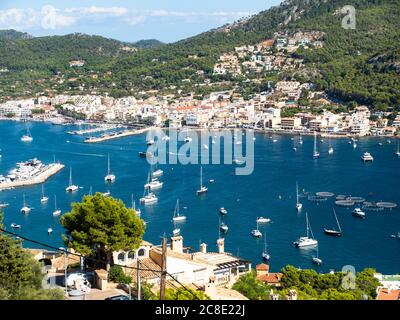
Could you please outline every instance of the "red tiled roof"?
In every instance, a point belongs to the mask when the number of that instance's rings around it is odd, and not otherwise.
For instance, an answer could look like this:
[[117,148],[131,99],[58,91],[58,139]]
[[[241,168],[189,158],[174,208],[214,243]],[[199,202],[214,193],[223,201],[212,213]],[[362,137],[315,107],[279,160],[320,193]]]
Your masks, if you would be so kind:
[[261,281],[265,283],[272,284],[276,284],[280,283],[280,281],[282,277],[282,273],[270,273],[268,274],[257,276],[257,280]]
[[390,290],[386,288],[382,288],[381,290],[380,288],[377,298],[377,300],[400,300],[400,290]]
[[267,271],[269,270],[269,266],[266,264],[265,264],[261,263],[263,264],[259,264],[256,266],[256,270],[259,271]]

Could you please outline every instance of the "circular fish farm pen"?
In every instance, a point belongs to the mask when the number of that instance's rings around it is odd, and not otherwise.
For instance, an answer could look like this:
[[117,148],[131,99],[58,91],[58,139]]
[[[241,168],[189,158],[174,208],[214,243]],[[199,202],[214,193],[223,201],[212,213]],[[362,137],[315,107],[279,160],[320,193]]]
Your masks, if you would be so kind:
[[336,198],[336,200],[340,201],[341,200],[346,200],[347,196],[343,195],[338,195]]
[[345,200],[349,200],[352,201],[356,203],[363,203],[367,200],[365,198],[359,197],[353,197],[351,196],[349,197]]
[[308,199],[309,201],[318,202],[326,201],[329,200],[325,197],[320,196],[316,195],[310,195],[309,197],[308,195]]
[[355,205],[355,202],[351,200],[336,200],[335,203],[337,206],[350,207]]
[[372,202],[364,202],[362,208],[363,210],[374,211],[382,211],[383,209],[382,207],[378,207],[376,203]]
[[329,198],[334,196],[334,193],[330,192],[318,192],[317,191],[316,196],[320,197]]
[[397,206],[397,204],[396,203],[388,202],[378,202],[377,201],[376,206],[383,209],[391,209],[389,210],[396,208]]

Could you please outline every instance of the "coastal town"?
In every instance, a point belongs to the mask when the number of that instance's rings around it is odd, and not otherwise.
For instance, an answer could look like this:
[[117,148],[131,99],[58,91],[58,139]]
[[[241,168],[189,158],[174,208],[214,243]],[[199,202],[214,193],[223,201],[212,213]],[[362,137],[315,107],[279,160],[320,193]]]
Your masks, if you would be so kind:
[[[222,91],[213,91],[202,96],[196,95],[194,91],[187,94],[181,94],[179,89],[174,93],[164,94],[156,90],[140,92],[135,96],[116,98],[105,95],[72,93],[39,95],[29,99],[9,100],[0,104],[0,117],[4,119],[33,119],[63,123],[65,117],[99,123],[140,124],[177,128],[184,126],[199,128],[252,128],[263,131],[278,133],[315,133],[340,137],[347,136],[392,136],[397,134],[400,128],[400,114],[390,110],[385,111],[373,110],[372,106],[356,105],[349,108],[329,97],[325,92],[316,90],[313,83],[290,80],[269,81],[264,91],[246,95],[241,94],[236,88]],[[236,47],[234,52],[222,55],[214,67],[214,75],[228,75],[232,77],[245,76],[244,83],[259,83],[265,72],[288,72],[294,75],[303,72],[304,64],[302,60],[291,58],[290,54],[301,48],[317,50],[324,46],[323,33],[316,31],[298,32],[292,35],[277,33],[273,39],[267,40],[253,46]],[[193,83],[194,88],[205,86],[209,89],[219,84],[212,82],[205,78],[203,83]],[[84,66],[84,61],[71,61],[70,66],[74,68]],[[229,80],[231,86],[238,86]]]

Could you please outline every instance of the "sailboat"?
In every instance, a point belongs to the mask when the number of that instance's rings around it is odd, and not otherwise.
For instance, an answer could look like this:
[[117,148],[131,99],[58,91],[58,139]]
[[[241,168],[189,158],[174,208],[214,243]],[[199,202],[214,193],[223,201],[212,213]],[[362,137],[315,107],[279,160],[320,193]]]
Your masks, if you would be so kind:
[[203,169],[201,165],[200,170],[200,188],[201,189],[197,190],[197,195],[201,195],[208,192],[208,188],[204,186],[203,185]]
[[28,126],[26,126],[26,132],[27,130],[26,134],[21,137],[21,141],[24,142],[31,142],[33,141],[33,137],[32,137]]
[[270,254],[268,252],[267,247],[266,234],[264,234],[264,249],[262,253],[262,256],[263,260],[268,261],[270,260]]
[[341,226],[340,225],[334,208],[333,210],[334,214],[337,225],[338,226],[338,230],[328,229],[325,228],[324,231],[326,235],[335,236],[341,236],[342,234]]
[[42,183],[42,193],[40,201],[42,204],[47,203],[49,198],[46,196],[45,197],[44,190],[44,186]]
[[330,154],[330,155],[334,153],[334,150],[331,143],[331,139],[329,136],[329,145],[328,154]]
[[317,134],[315,130],[314,133],[314,145],[313,158],[315,159],[320,157],[320,154],[317,149]]
[[322,259],[319,258],[319,249],[318,244],[316,248],[316,253],[317,253],[316,257],[313,257],[312,260],[314,264],[321,265],[322,263]]
[[132,204],[132,208],[136,213],[136,214],[140,219],[141,214],[141,210],[136,208],[136,206],[133,193],[132,192],[131,199]]
[[108,171],[106,176],[105,177],[105,181],[109,183],[111,183],[115,181],[116,180],[116,176],[115,175],[111,173],[110,164],[110,154],[108,154]]
[[21,210],[19,211],[23,214],[29,214],[31,212],[31,208],[30,206],[26,204],[25,193],[23,195],[23,206]]
[[297,212],[300,212],[302,209],[302,203],[300,203],[299,198],[298,185],[297,181],[296,183],[296,208]]
[[399,158],[400,156],[400,141],[398,141],[397,146],[397,150],[396,154]]
[[78,190],[79,188],[79,187],[73,184],[72,175],[72,168],[70,168],[70,170],[69,185],[66,189],[67,192],[74,192]]
[[163,182],[161,182],[156,178],[152,178],[151,169],[150,170],[148,176],[148,180],[146,184],[144,186],[145,189],[149,189],[150,190],[162,188],[163,184]]
[[[152,173],[152,177],[155,178],[161,177],[163,174],[163,170],[157,168],[158,160],[155,164],[155,169]],[[158,149],[157,152],[156,156],[158,159]]]
[[[158,199],[154,194],[150,192],[151,188],[147,188],[145,184],[144,193],[144,194],[142,198],[140,198],[140,203],[146,204],[150,204],[154,203],[158,201]],[[150,173],[149,176],[150,178]]]
[[302,136],[300,136],[299,140],[299,144],[302,145],[303,143]]
[[177,199],[177,200],[174,212],[173,221],[176,222],[181,222],[186,220],[186,216],[184,216],[180,215],[179,208],[179,199]]
[[54,199],[55,208],[53,212],[53,216],[57,216],[61,215],[61,210],[57,208],[57,199],[55,194]]
[[[297,240],[294,243],[296,247],[301,248],[307,247],[314,246],[318,244],[318,241],[315,239],[314,238],[308,219],[308,214],[306,211],[306,224],[307,228],[306,232],[306,236],[301,237]],[[308,236],[311,234],[311,237]]]
[[262,237],[262,233],[259,231],[258,224],[258,220],[257,223],[257,228],[251,231],[251,235],[256,238],[258,238]]

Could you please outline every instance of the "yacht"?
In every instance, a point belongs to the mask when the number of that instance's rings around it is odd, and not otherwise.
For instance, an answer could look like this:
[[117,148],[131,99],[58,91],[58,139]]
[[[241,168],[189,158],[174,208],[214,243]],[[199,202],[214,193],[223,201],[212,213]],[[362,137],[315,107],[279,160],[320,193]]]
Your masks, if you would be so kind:
[[33,140],[33,138],[30,133],[28,125],[27,127],[26,125],[27,133],[21,137],[21,141],[24,142],[32,142]]
[[184,216],[180,215],[179,208],[179,199],[177,199],[176,206],[174,211],[173,222],[181,222],[186,220],[186,216]]
[[146,204],[150,204],[154,203],[158,201],[158,198],[154,195],[156,194],[151,193],[149,188],[145,189],[145,195],[141,198],[140,199],[140,203]]
[[40,202],[43,204],[47,203],[49,199],[46,195],[45,197],[44,190],[44,186],[42,183],[42,193],[41,197]]
[[238,165],[241,165],[245,163],[245,161],[244,160],[234,159],[233,162]]
[[319,251],[318,244],[316,250],[317,250],[317,254],[316,257],[313,257],[312,260],[313,263],[319,265],[321,265],[323,261],[321,261],[323,260],[319,258]]
[[57,199],[55,194],[54,199],[55,208],[53,212],[53,216],[57,216],[61,215],[61,210],[57,208]]
[[315,130],[314,133],[314,145],[313,158],[316,159],[320,157],[320,154],[317,149],[317,134]]
[[258,225],[258,221],[257,224],[257,228],[251,231],[251,235],[256,238],[258,238],[262,237],[262,234],[259,230]]
[[373,156],[368,152],[366,152],[362,155],[361,159],[365,162],[373,162],[374,160]]
[[159,169],[155,169],[157,170],[153,171],[152,176],[153,178],[157,178],[162,176],[163,174],[163,170]]
[[328,154],[332,155],[334,152],[334,150],[331,143],[331,139],[329,136],[329,145]]
[[11,228],[16,229],[20,229],[21,227],[22,226],[14,223],[12,223],[11,226]]
[[116,179],[116,176],[115,175],[111,173],[110,164],[110,154],[108,154],[108,168],[107,175],[105,177],[105,181],[109,183],[113,183]]
[[173,236],[175,237],[180,235],[180,231],[182,231],[178,228],[174,227],[173,232]]
[[[306,224],[307,228],[306,233],[307,231],[305,238],[304,236],[295,241],[294,243],[296,247],[301,248],[307,247],[314,246],[318,244],[318,242],[315,238],[314,240],[313,234],[308,220],[308,213],[306,213]],[[311,238],[310,236],[311,233]]]
[[267,249],[266,234],[264,236],[264,249],[262,253],[262,256],[263,260],[268,261],[270,260],[270,254],[269,254]]
[[229,228],[225,223],[221,223],[220,226],[220,228],[221,232],[226,233],[228,232]]
[[31,207],[26,204],[25,194],[23,194],[23,206],[21,210],[19,211],[23,214],[29,214],[31,211],[32,210]]
[[206,193],[208,192],[208,188],[204,186],[203,185],[203,169],[201,165],[200,170],[200,188],[201,189],[197,190],[197,195],[201,195]]
[[144,185],[146,186],[143,186],[147,189],[153,190],[157,189],[162,188],[163,184],[163,182],[161,182],[157,179],[153,178],[152,180],[151,178],[151,181]]
[[338,220],[335,210],[333,209],[334,214],[338,229],[339,230],[329,229],[324,229],[325,234],[331,236],[342,236],[342,232],[341,227]]
[[365,216],[365,212],[364,212],[359,208],[355,208],[352,212],[354,216],[361,218],[365,218],[366,214]]
[[221,215],[227,215],[228,213],[228,211],[223,207],[221,207],[219,211]]
[[132,193],[131,198],[132,206],[132,210],[134,210],[135,211],[137,216],[140,217],[141,215],[141,210],[138,208],[136,208],[136,204],[134,199],[134,195]]
[[297,212],[300,212],[302,209],[302,203],[300,203],[299,198],[298,186],[298,182],[296,182],[296,208]]
[[53,229],[52,228],[48,228],[48,230],[47,231],[49,235],[53,232]]
[[66,189],[67,192],[74,192],[78,190],[79,188],[79,187],[73,184],[72,177],[72,168],[70,168],[70,170],[69,185]]
[[271,219],[262,217],[260,217],[256,219],[257,223],[262,223],[260,224],[268,223],[272,220]]

